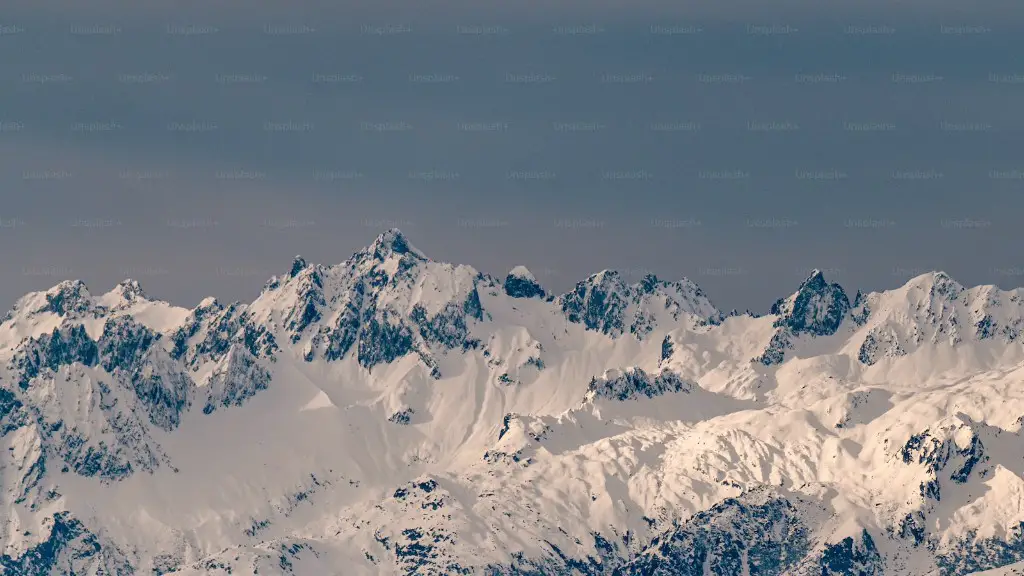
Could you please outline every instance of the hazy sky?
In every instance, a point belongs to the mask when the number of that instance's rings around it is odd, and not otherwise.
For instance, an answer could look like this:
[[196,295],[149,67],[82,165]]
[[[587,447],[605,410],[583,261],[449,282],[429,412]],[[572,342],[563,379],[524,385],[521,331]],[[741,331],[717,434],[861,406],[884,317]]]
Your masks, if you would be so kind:
[[340,263],[386,228],[398,226],[426,254],[500,276],[517,263],[528,266],[548,289],[562,291],[600,269],[617,268],[636,281],[645,272],[697,281],[720,307],[765,311],[816,266],[850,290],[891,288],[926,270],[943,269],[965,284],[1019,285],[1024,271],[1018,222],[1024,212],[1024,45],[1017,3],[889,2],[780,2],[770,10],[746,0],[687,7],[679,2],[351,2],[88,3],[90,7],[10,0],[0,12],[0,308],[7,309],[19,295],[80,277],[98,294],[131,275],[152,295],[190,308],[209,294],[225,300],[254,298],[269,275],[285,272],[295,253],[320,263]]

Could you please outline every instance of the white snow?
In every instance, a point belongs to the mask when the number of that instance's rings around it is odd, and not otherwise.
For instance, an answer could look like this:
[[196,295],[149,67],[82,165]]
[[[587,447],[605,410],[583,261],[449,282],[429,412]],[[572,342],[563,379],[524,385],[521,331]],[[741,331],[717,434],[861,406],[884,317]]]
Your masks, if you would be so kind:
[[[470,336],[481,341],[479,349],[430,350],[442,373],[436,380],[415,353],[369,370],[358,365],[354,351],[341,361],[303,360],[303,349],[338,319],[354,275],[378,269],[392,277],[399,273],[400,255],[390,254],[381,262],[309,268],[264,293],[248,309],[255,321],[269,328],[280,346],[269,386],[241,404],[203,415],[204,389],[175,431],[148,430],[169,463],[110,484],[60,471],[59,461],[51,462],[41,487],[61,493],[57,503],[45,503],[37,495],[19,504],[23,469],[42,452],[39,430],[28,425],[0,437],[0,533],[6,554],[16,555],[31,545],[21,534],[57,509],[66,509],[125,550],[138,550],[141,573],[146,573],[156,555],[179,551],[183,574],[211,574],[201,562],[217,558],[243,575],[275,569],[280,544],[305,543],[317,550],[293,559],[297,574],[398,574],[394,557],[375,539],[375,531],[396,541],[408,527],[454,534],[456,542],[437,545],[466,567],[510,561],[513,551],[541,557],[550,541],[568,554],[594,553],[592,531],[654,536],[644,518],[683,519],[752,487],[770,485],[820,501],[827,510],[813,527],[814,538],[837,540],[867,528],[887,556],[905,553],[880,536],[911,512],[926,511],[929,531],[944,545],[969,536],[1004,536],[1024,518],[1024,441],[1019,437],[1024,406],[1024,338],[978,337],[974,325],[987,314],[998,327],[1024,327],[1022,293],[989,287],[963,288],[941,273],[919,276],[898,289],[865,295],[868,318],[860,327],[848,317],[833,337],[797,339],[779,367],[753,363],[774,335],[773,317],[728,317],[720,325],[703,326],[692,320],[717,312],[689,281],[680,281],[629,303],[624,313],[625,333],[612,337],[568,321],[556,301],[514,300],[485,282],[474,268],[435,262],[414,250],[417,261],[407,282],[392,281],[371,299],[376,306],[406,318],[416,305],[432,316],[477,288],[486,319],[469,321]],[[114,443],[97,409],[97,383],[113,381],[101,368],[76,365],[17,394],[52,419]],[[961,456],[939,472],[944,497],[937,504],[924,501],[919,487],[935,475],[916,459],[904,463],[901,451],[912,436],[927,433],[966,451],[977,434],[988,457],[963,485],[949,479]],[[653,377],[665,369],[694,384],[693,390],[621,402],[586,396],[592,377],[611,377],[637,367]],[[37,292],[20,300],[11,319],[0,325],[0,366],[7,366],[20,342],[67,323],[96,322],[37,311],[46,299]],[[116,292],[94,299],[110,315],[128,314],[167,338],[191,311],[149,300],[126,301]],[[292,345],[283,320],[298,306],[315,270],[322,274],[324,306],[319,320]],[[901,350],[868,367],[857,359],[868,334],[890,334]],[[391,497],[398,488],[430,478],[439,484],[435,492],[401,501]],[[891,574],[920,575],[936,569],[929,558],[907,552],[914,560]],[[190,375],[200,387],[226,360],[202,360]],[[652,318],[650,332],[637,339],[627,328],[638,315]],[[518,453],[522,461],[485,462],[484,453]],[[608,272],[588,280],[625,291]],[[388,422],[392,413],[412,408],[410,424]],[[0,368],[3,389],[16,389],[10,368]],[[424,498],[445,501],[445,510],[431,511]],[[498,439],[505,415],[516,414],[503,438]],[[383,247],[396,239],[389,231],[376,241]],[[261,520],[267,523],[252,536],[245,533]],[[510,274],[533,279],[523,266]],[[661,358],[665,339],[673,350]]]

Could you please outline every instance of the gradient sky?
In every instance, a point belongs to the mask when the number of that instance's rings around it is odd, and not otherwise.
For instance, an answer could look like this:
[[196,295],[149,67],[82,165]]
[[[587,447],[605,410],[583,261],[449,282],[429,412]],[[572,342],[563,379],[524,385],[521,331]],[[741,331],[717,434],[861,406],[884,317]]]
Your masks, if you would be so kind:
[[781,2],[768,9],[746,0],[691,7],[652,0],[625,3],[313,2],[128,3],[100,0],[81,5],[9,0],[0,14],[0,308],[7,309],[22,293],[80,277],[98,294],[131,275],[152,295],[190,308],[206,296],[250,301],[270,275],[286,272],[295,253],[322,264],[341,262],[388,227],[400,227],[414,244],[435,259],[465,263],[497,276],[522,263],[549,289],[561,291],[602,268],[619,269],[634,281],[647,271],[669,279],[689,276],[721,307],[766,311],[773,299],[791,293],[811,268],[820,268],[850,291],[892,288],[924,270],[943,269],[965,284],[995,283],[1005,288],[1024,284],[1019,221],[1024,211],[1024,42],[1016,3],[899,2]]

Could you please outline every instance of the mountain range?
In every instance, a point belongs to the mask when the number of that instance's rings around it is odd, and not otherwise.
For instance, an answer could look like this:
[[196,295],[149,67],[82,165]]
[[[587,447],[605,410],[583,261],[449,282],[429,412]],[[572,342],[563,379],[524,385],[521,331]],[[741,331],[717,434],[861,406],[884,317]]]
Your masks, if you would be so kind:
[[132,279],[99,296],[76,280],[23,296],[0,321],[0,575],[233,575],[750,575],[827,576],[1015,574],[1024,566],[1024,303],[1021,290],[963,286],[943,272],[925,273],[890,291],[849,294],[816,270],[765,314],[722,312],[695,283],[646,277],[632,284],[610,269],[586,278],[565,294],[551,294],[521,265],[502,278],[428,258],[395,229],[340,264],[324,266],[297,258],[250,303],[204,300],[191,310],[153,299]]

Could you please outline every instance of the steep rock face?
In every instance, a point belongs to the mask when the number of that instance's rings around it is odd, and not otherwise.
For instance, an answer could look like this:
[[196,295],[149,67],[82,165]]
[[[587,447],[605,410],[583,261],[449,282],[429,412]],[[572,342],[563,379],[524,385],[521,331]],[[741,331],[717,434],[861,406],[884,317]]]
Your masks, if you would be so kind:
[[219,362],[234,344],[244,345],[252,356],[273,360],[274,356],[280,349],[271,327],[253,321],[247,306],[236,302],[224,307],[215,299],[209,297],[193,310],[181,325],[174,330],[170,336],[171,345],[170,357],[192,370],[197,370],[207,362]]
[[103,379],[102,375],[81,366],[70,366],[51,376],[35,379],[25,393],[22,402],[27,405],[41,442],[47,453],[51,453],[64,463],[63,472],[72,471],[78,475],[112,481],[124,479],[138,471],[153,471],[159,466],[163,454],[148,430],[143,409],[132,393],[113,382]]
[[503,286],[505,293],[509,296],[515,298],[543,298],[547,295],[544,290],[529,271],[526,267],[518,266],[508,273],[504,281]]
[[796,292],[790,296],[776,301],[771,308],[770,313],[778,317],[773,324],[777,330],[763,354],[755,359],[767,366],[780,364],[785,358],[785,351],[793,348],[793,341],[803,336],[829,336],[837,332],[850,310],[850,304],[847,296],[841,286],[835,283],[828,284],[820,270],[814,270],[801,284]]
[[31,380],[47,371],[52,373],[65,366],[77,363],[87,366],[95,366],[98,361],[98,349],[96,343],[90,338],[81,324],[73,324],[54,329],[52,333],[31,339],[20,348],[9,364],[8,369],[19,374],[18,384],[23,390],[27,389]]
[[736,498],[729,498],[705,511],[697,514],[675,529],[654,539],[646,550],[634,560],[614,571],[614,576],[641,574],[656,576],[728,576],[743,574],[780,575],[792,567],[810,551],[809,530],[802,520],[799,511],[785,498],[767,491],[759,491]]
[[682,392],[689,393],[693,388],[692,384],[684,381],[675,373],[665,370],[653,377],[638,367],[632,367],[623,371],[615,370],[606,372],[602,378],[595,377],[590,382],[585,400],[605,399],[619,401],[635,400],[641,397],[651,398],[665,394]]
[[770,313],[779,317],[774,325],[787,328],[795,335],[809,334],[816,336],[822,336],[834,334],[849,311],[850,305],[847,295],[839,284],[827,282],[820,270],[814,270],[808,278],[804,280],[796,292],[788,298],[778,300],[771,308]]
[[855,541],[854,537],[847,537],[840,542],[828,545],[822,554],[820,562],[821,576],[883,576],[885,564],[870,535],[867,530],[863,530],[859,539]]
[[[1024,560],[1024,521],[1010,529],[1005,536],[980,538],[974,532],[950,549],[939,551],[937,562],[942,576],[958,576],[962,574],[971,574],[994,568],[1017,563]],[[1011,576],[1015,573],[1011,571],[1004,574],[993,574],[993,576]]]
[[702,290],[688,280],[673,282],[662,281],[651,275],[647,275],[637,284],[626,284],[616,271],[604,271],[578,283],[574,290],[557,298],[556,302],[570,322],[582,324],[588,330],[600,332],[614,338],[618,337],[627,332],[641,340],[658,325],[659,319],[677,321],[684,314],[692,316],[697,324],[715,323],[721,319],[721,313],[716,310]]
[[271,379],[270,374],[245,347],[236,344],[231,346],[223,361],[212,373],[207,384],[207,397],[203,410],[204,414],[210,414],[218,409],[241,405],[247,400],[268,387]]
[[984,444],[976,427],[957,418],[952,418],[933,427],[911,436],[900,450],[900,458],[904,464],[924,465],[928,477],[920,485],[921,497],[937,501],[941,501],[943,479],[958,484],[966,484],[973,473],[977,473],[982,465],[988,461]]
[[153,346],[162,337],[127,316],[108,319],[99,341],[100,361],[103,369],[132,389],[149,414],[150,421],[155,425],[166,430],[171,430],[179,424],[182,413],[188,408],[194,384],[182,367],[160,346]]
[[[380,235],[373,244],[338,266],[326,267],[304,266],[291,278],[270,285],[254,308],[261,310],[271,306],[285,309],[283,323],[294,344],[303,341],[303,358],[308,362],[321,358],[331,362],[346,359],[353,353],[359,365],[369,370],[412,353],[418,354],[435,378],[440,376],[433,357],[436,353],[473,347],[479,344],[468,336],[471,323],[485,320],[478,287],[493,284],[493,280],[466,266],[454,266],[432,261],[410,245],[400,232],[392,230]],[[263,313],[268,323],[275,322],[268,313]]]
[[92,307],[91,296],[85,284],[79,280],[62,282],[45,294],[46,306],[38,311],[48,311],[61,316],[72,316],[81,314],[86,312]]
[[45,527],[48,532],[46,538],[15,556],[5,553],[0,556],[0,573],[15,575],[82,575],[89,574],[115,576],[128,576],[136,572],[125,555],[114,546],[98,537],[68,512],[59,512],[46,519]]

